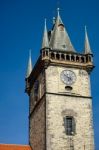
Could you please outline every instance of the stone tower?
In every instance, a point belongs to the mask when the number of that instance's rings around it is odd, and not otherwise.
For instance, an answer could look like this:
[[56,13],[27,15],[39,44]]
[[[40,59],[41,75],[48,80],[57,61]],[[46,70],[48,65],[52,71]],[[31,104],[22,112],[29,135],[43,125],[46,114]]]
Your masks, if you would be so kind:
[[46,25],[46,19],[45,22],[44,32],[42,46],[39,57],[33,69],[31,63],[31,58],[29,57],[28,71],[26,77],[26,91],[29,96],[30,109],[29,118],[29,143],[33,150],[94,150],[94,135],[93,128],[92,105],[92,101],[90,83],[90,74],[93,68],[94,68],[93,63],[93,55],[90,46],[87,31],[85,27],[85,45],[83,53],[78,53],[74,48],[71,42],[65,27],[63,23],[59,13],[59,8],[57,17],[54,21],[54,23],[52,28],[48,33]]

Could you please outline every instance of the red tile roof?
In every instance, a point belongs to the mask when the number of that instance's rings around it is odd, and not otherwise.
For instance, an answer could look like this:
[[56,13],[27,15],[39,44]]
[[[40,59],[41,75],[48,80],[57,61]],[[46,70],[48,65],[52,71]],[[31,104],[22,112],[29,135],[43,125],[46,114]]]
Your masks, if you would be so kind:
[[30,146],[28,145],[16,145],[4,144],[0,144],[0,150],[31,150]]

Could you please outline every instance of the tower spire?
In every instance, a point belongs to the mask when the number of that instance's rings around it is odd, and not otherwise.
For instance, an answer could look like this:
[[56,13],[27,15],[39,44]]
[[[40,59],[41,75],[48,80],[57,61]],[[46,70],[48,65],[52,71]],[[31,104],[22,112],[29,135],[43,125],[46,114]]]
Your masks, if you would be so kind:
[[28,78],[32,71],[32,63],[31,54],[31,50],[29,50],[29,57],[27,69],[26,76],[26,78]]
[[57,16],[54,27],[52,31],[52,34],[51,35],[49,47],[52,49],[67,50],[65,51],[75,52],[74,48],[73,47],[67,32],[60,16],[60,10],[61,9],[57,8]]
[[49,45],[48,34],[47,29],[46,20],[45,18],[45,22],[44,31],[42,44],[42,49],[47,47],[48,49]]
[[85,40],[84,53],[87,54],[92,54],[92,52],[90,46],[88,35],[87,31],[87,27],[85,25]]

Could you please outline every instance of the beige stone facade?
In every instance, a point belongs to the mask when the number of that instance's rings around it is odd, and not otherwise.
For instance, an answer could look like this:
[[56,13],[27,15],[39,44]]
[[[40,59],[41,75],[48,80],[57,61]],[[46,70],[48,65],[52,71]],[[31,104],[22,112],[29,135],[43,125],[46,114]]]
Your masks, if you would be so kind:
[[[92,120],[91,103],[91,99],[86,99],[77,97],[63,96],[59,96],[47,95],[47,117],[46,121],[47,125],[47,131],[46,129],[47,134],[46,139],[47,137],[47,150],[66,150],[64,149],[70,150],[72,149],[70,149],[72,145],[73,144],[74,148],[74,150],[84,150],[84,148],[87,150],[93,150],[93,133]],[[76,133],[72,136],[67,136],[65,132],[64,121],[64,117],[69,115],[70,117],[71,115],[74,116],[76,124]],[[70,143],[72,142],[70,141],[71,139],[73,143]]]
[[76,75],[76,81],[72,86],[73,89],[72,89],[71,93],[68,94],[70,94],[82,96],[86,96],[89,97],[91,96],[90,89],[90,78],[86,70],[74,68],[59,67],[57,66],[50,66],[46,71],[46,83],[47,81],[46,86],[47,84],[46,89],[46,91],[52,93],[65,93],[65,94],[69,92],[67,91],[66,91],[65,87],[66,85],[62,82],[60,78],[61,78],[60,75],[63,70],[72,70]]
[[[32,146],[33,150],[83,150],[94,150],[94,142],[92,112],[92,100],[90,90],[90,77],[86,70],[74,68],[70,68],[55,66],[49,66],[45,71],[45,75],[41,73],[38,77],[37,79],[39,82],[38,99],[39,100],[35,101],[34,92],[34,84],[31,91],[30,100],[30,145]],[[62,81],[60,75],[62,71],[67,69],[68,70],[72,70],[76,75],[76,81],[72,86],[72,90],[69,91],[65,89],[65,85]],[[75,120],[75,132],[74,134],[70,136],[66,135],[65,127],[64,122],[64,117],[66,116],[73,116]]]
[[[46,75],[47,81],[46,79],[47,90],[48,94],[46,94],[46,126],[47,126],[46,130],[47,136],[46,134],[47,145],[46,149],[49,150],[71,150],[73,144],[73,146],[74,150],[94,150],[93,130],[92,111],[92,101],[90,93],[90,79],[88,74],[85,70],[69,68],[58,67],[54,66],[50,66],[46,71]],[[61,81],[60,76],[61,71],[65,69],[69,69],[74,71],[76,75],[77,78],[75,83],[71,92],[69,93],[66,91],[64,83]],[[64,117],[67,116],[73,116],[75,119],[76,126],[76,130],[75,134],[71,136],[67,136],[65,132],[64,121]]]

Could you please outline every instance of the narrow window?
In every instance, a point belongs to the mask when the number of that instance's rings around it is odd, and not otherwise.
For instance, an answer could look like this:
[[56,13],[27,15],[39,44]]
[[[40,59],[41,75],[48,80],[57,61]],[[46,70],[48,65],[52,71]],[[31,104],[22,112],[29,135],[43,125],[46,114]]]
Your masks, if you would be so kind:
[[74,135],[75,133],[75,123],[74,118],[70,116],[66,116],[64,119],[65,129],[67,135]]
[[39,81],[37,79],[34,84],[34,93],[35,101],[39,100],[38,99],[39,86]]

